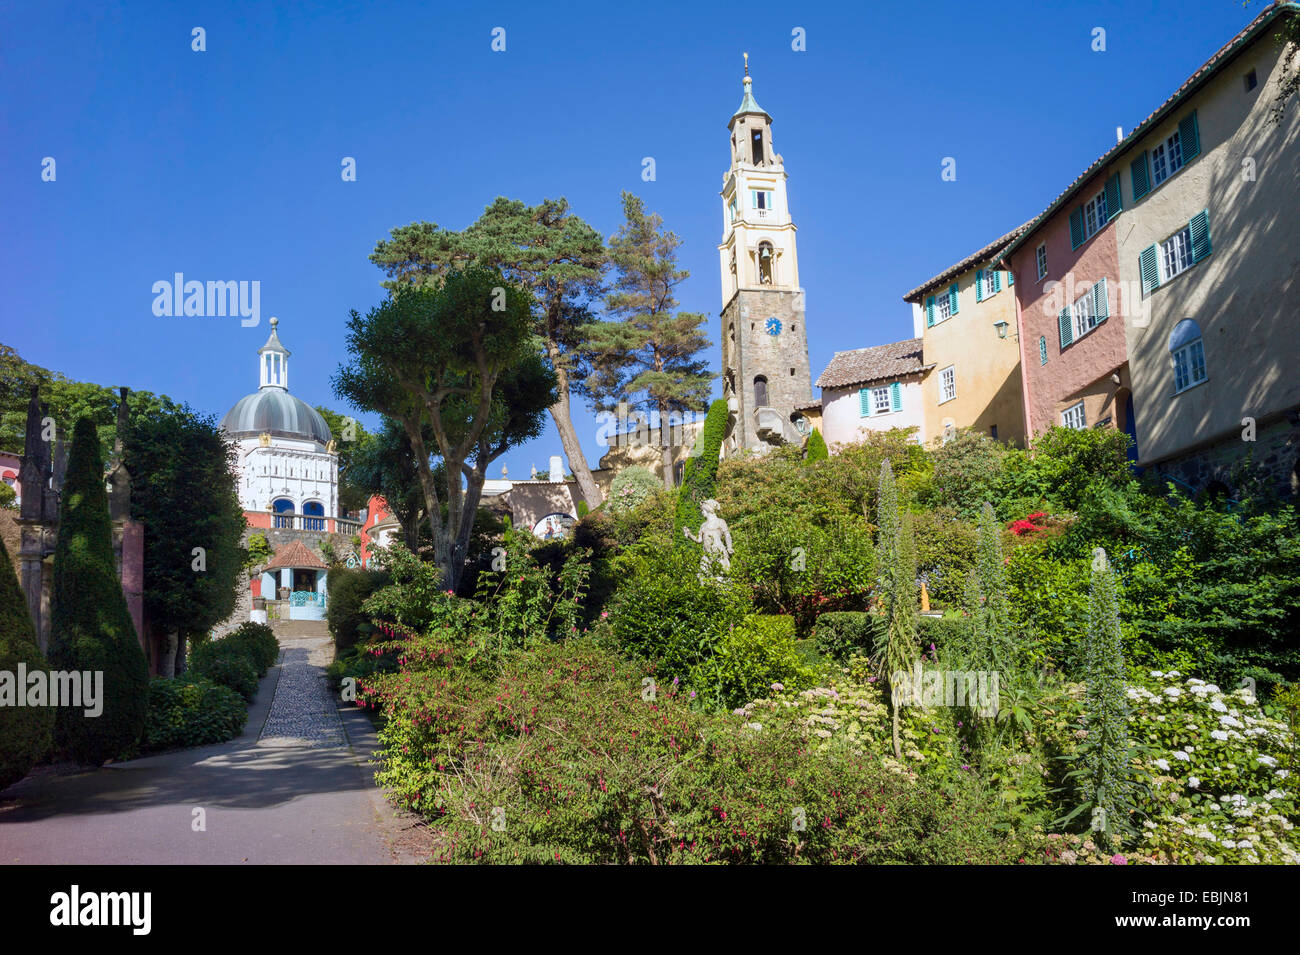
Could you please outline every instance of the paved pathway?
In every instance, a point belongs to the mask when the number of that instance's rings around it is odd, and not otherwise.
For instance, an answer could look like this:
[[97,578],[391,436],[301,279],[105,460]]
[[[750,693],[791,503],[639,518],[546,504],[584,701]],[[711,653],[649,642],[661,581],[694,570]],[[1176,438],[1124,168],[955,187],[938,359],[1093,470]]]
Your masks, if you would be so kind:
[[[40,771],[0,793],[0,865],[19,863],[68,864],[162,863],[253,864],[377,864],[417,860],[409,821],[396,818],[374,785],[369,759],[376,742],[367,716],[355,708],[337,708],[322,675],[331,653],[328,637],[281,638],[281,663],[263,679],[242,737],[231,742],[120,763],[90,771]],[[202,816],[204,830],[195,831]]]

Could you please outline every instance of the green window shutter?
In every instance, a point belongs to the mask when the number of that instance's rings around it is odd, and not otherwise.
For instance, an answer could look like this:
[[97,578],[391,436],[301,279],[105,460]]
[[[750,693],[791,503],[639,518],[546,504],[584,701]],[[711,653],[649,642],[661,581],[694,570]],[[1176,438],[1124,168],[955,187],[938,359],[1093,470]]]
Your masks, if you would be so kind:
[[1067,305],[1060,313],[1058,317],[1058,323],[1060,339],[1060,343],[1062,350],[1073,342],[1073,337],[1071,307]]
[[1194,109],[1190,114],[1182,119],[1178,125],[1182,159],[1184,164],[1190,161],[1200,154],[1199,130],[1196,112]]
[[1044,365],[1048,362],[1047,344],[1045,336],[1040,336],[1038,344],[1039,344],[1039,349],[1040,365]]
[[977,270],[976,291],[977,302],[983,302],[984,270],[980,270]]
[[1140,253],[1139,264],[1139,269],[1142,285],[1143,295],[1147,294],[1159,287],[1158,250],[1156,245],[1152,244]]
[[1083,211],[1081,206],[1071,212],[1069,219],[1072,249],[1077,249],[1084,241],[1084,236]]
[[894,413],[902,410],[901,383],[897,381],[890,383],[890,389],[891,409]]
[[956,315],[958,312],[958,285],[954,282],[950,287],[949,291],[950,307],[950,315]]
[[860,416],[865,417],[869,416],[871,412],[870,391],[868,388],[861,388],[859,393],[860,403]]
[[993,288],[995,294],[1001,291],[1002,286],[1001,281],[1001,277],[1002,273],[999,271],[993,271]]
[[1108,221],[1113,220],[1122,210],[1122,192],[1120,184],[1120,177],[1117,172],[1107,180],[1105,188],[1105,199],[1108,217]]
[[1193,264],[1199,262],[1211,254],[1212,249],[1208,214],[1208,210],[1204,210],[1191,219],[1189,224],[1191,235],[1191,251]]
[[1150,192],[1151,187],[1150,183],[1149,156],[1147,151],[1143,151],[1131,164],[1131,179],[1133,200],[1136,202]]
[[1098,324],[1104,321],[1108,318],[1108,293],[1107,280],[1104,278],[1093,285],[1092,291],[1094,310]]
[[927,297],[925,306],[926,316],[926,324],[929,328],[934,325],[935,295]]
[[1007,283],[1008,287],[1014,286],[1014,274],[1011,270],[1007,270],[1006,274],[1007,276]]

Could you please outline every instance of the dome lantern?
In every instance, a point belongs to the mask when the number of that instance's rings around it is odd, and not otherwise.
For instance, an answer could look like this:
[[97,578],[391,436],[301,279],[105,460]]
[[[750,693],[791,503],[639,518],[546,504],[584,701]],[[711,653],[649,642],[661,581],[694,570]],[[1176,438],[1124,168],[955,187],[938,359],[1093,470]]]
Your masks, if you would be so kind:
[[259,390],[242,398],[224,417],[220,426],[232,437],[256,438],[262,447],[269,447],[276,437],[312,441],[325,450],[332,437],[328,424],[318,412],[304,401],[288,393],[287,376],[287,362],[290,352],[279,340],[277,332],[278,318],[270,319],[271,333],[265,344],[258,350],[259,375],[260,381]]
[[287,391],[287,360],[290,353],[279,340],[277,332],[278,318],[270,318],[271,332],[267,341],[258,351],[259,360],[260,388],[282,388]]

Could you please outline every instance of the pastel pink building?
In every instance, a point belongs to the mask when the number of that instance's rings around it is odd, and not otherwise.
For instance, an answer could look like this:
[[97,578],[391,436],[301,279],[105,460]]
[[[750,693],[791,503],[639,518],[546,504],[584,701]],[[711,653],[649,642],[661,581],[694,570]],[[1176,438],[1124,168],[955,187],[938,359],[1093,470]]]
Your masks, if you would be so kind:
[[1026,435],[1031,439],[1054,425],[1072,428],[1118,428],[1137,440],[1122,309],[1130,306],[1130,296],[1121,288],[1117,236],[1113,225],[1123,206],[1118,162],[1105,163],[1107,156],[1090,167],[1002,253],[995,267],[1009,268],[1014,274]]

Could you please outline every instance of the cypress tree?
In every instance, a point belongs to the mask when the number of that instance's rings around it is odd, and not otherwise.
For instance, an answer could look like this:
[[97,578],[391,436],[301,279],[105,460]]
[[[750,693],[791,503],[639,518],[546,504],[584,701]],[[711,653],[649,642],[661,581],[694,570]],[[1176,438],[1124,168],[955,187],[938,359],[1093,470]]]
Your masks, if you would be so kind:
[[829,451],[825,441],[819,430],[814,428],[809,436],[806,447],[805,460],[811,462],[829,459]]
[[145,724],[148,694],[148,670],[115,569],[112,534],[99,441],[93,421],[84,417],[76,422],[61,498],[59,532],[54,555],[51,609],[51,664],[55,669],[103,674],[102,712],[96,717],[86,717],[84,708],[62,707],[57,712],[55,741],[58,747],[77,760],[97,765],[122,755],[138,741]]
[[21,779],[48,749],[51,743],[55,711],[49,706],[16,706],[17,699],[7,699],[8,693],[24,693],[26,688],[18,679],[18,666],[23,663],[27,674],[48,669],[36,642],[34,629],[24,594],[13,569],[7,549],[0,540],[0,790]]

